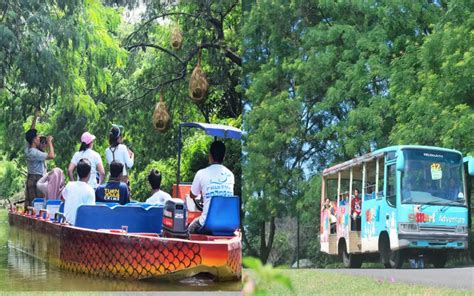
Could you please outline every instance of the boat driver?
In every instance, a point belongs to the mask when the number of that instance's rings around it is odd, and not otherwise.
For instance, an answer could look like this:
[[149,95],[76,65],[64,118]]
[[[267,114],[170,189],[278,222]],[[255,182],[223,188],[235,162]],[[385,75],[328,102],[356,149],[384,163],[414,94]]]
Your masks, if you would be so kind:
[[189,226],[189,233],[200,233],[201,229],[205,222],[211,201],[213,196],[234,196],[234,174],[222,164],[224,160],[226,151],[225,144],[221,141],[215,141],[210,145],[209,160],[210,165],[206,168],[198,171],[195,176],[191,188],[190,197],[194,199],[200,195],[204,202],[203,211],[200,217],[193,220]]

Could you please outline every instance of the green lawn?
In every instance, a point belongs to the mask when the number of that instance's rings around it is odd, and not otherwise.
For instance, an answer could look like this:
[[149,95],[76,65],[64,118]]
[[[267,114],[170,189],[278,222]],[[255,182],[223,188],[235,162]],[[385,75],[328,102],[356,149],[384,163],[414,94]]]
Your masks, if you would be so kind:
[[292,294],[288,289],[277,283],[268,283],[256,284],[261,288],[265,289],[268,295],[313,295],[317,294],[336,295],[346,294],[347,295],[361,294],[368,295],[464,295],[472,295],[472,291],[459,290],[398,283],[394,283],[379,280],[369,277],[355,276],[312,269],[302,269],[298,270],[292,269],[281,269],[280,271],[286,276],[290,278],[294,289]]

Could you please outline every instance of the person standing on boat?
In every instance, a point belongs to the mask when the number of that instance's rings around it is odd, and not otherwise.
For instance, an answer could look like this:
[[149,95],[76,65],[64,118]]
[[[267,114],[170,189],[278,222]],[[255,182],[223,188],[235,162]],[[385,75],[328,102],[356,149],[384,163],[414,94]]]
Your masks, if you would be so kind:
[[[94,190],[103,182],[105,175],[104,167],[103,166],[101,156],[97,152],[93,150],[93,142],[96,138],[94,135],[88,132],[84,132],[81,137],[81,145],[79,151],[75,153],[68,167],[68,175],[71,181],[75,180],[74,179],[73,173],[80,159],[88,159],[91,164],[91,175],[88,182]],[[96,177],[98,171],[99,175],[99,182]]]
[[161,205],[164,206],[167,200],[171,199],[171,195],[165,192],[160,189],[162,177],[159,171],[155,169],[152,169],[149,174],[148,176],[148,180],[153,192],[152,196],[146,200],[146,203],[151,204]]
[[55,157],[53,142],[53,137],[49,136],[45,138],[49,152],[44,152],[38,149],[41,145],[41,141],[36,129],[32,128],[25,133],[25,138],[28,143],[28,146],[25,150],[25,156],[27,163],[27,169],[28,173],[26,183],[25,205],[25,209],[29,206],[31,206],[34,198],[44,198],[44,194],[39,190],[37,188],[37,183],[39,179],[41,179],[46,172],[46,165],[45,161]]
[[129,190],[126,184],[121,181],[122,174],[123,170],[123,164],[117,161],[113,161],[110,165],[110,177],[108,182],[99,186],[95,192],[96,202],[117,202],[123,205],[130,202],[129,194]]
[[71,181],[67,184],[62,193],[63,200],[65,201],[64,206],[64,214],[66,221],[74,226],[76,218],[77,210],[81,205],[95,205],[95,193],[93,188],[89,185],[88,181],[91,174],[91,162],[87,159],[80,159],[77,164],[76,168],[79,176],[79,181]]
[[209,160],[210,166],[197,172],[195,176],[191,187],[190,196],[194,200],[199,194],[204,202],[203,211],[201,216],[192,221],[189,227],[189,233],[199,233],[201,228],[205,223],[211,200],[213,196],[234,196],[234,182],[235,184],[234,174],[222,164],[224,160],[226,149],[225,144],[221,141],[215,141],[210,145]]
[[129,181],[127,169],[133,168],[134,160],[134,153],[123,144],[123,142],[121,126],[114,125],[110,131],[109,136],[109,142],[110,146],[105,150],[107,163],[110,165],[113,161],[117,161],[123,164],[122,182],[126,183],[129,187]]

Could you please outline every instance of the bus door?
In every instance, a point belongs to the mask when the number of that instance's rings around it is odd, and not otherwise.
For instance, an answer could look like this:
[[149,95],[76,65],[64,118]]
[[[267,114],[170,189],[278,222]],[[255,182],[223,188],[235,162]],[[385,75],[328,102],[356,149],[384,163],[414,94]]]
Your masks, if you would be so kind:
[[383,233],[387,234],[389,238],[391,249],[398,248],[399,244],[396,224],[397,226],[397,175],[401,174],[396,169],[396,161],[395,152],[390,152],[385,154],[385,158],[381,158],[380,161],[383,161],[383,175],[379,177],[378,185],[380,190],[378,193],[377,197],[380,201],[380,216],[377,229],[379,236]]
[[471,232],[473,230],[472,211],[474,207],[474,176],[470,174],[469,169],[469,162],[474,162],[474,157],[470,156],[464,158],[464,174],[466,182],[465,181],[466,187],[466,197],[468,208],[468,226]]

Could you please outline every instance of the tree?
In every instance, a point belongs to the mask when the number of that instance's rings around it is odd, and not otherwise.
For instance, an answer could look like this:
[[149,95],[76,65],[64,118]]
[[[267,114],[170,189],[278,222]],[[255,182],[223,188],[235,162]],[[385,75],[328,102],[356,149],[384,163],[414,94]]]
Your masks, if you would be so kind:
[[[2,84],[0,116],[3,128],[3,138],[9,140],[2,143],[9,159],[21,157],[24,130],[30,127],[29,121],[35,113],[40,115],[38,126],[41,132],[58,132],[61,137],[56,136],[56,143],[65,149],[57,155],[72,155],[72,150],[79,137],[71,137],[84,132],[84,125],[98,120],[105,106],[101,103],[101,99],[112,85],[112,73],[123,67],[127,54],[113,37],[117,32],[121,17],[114,9],[105,7],[97,0],[85,1],[6,1],[2,7],[0,31],[0,55],[4,61],[0,72]],[[57,159],[57,165],[66,166],[70,156]]]
[[[1,150],[7,152],[7,159],[20,159],[18,163],[23,164],[24,131],[30,127],[36,110],[42,110],[36,126],[40,132],[55,135],[56,155],[53,165],[66,169],[74,150],[78,148],[80,135],[87,130],[98,136],[93,148],[103,155],[111,122],[125,125],[125,142],[136,152],[136,161],[131,178],[138,177],[150,162],[176,158],[176,146],[177,124],[183,121],[217,121],[223,118],[235,118],[240,126],[241,96],[239,85],[241,72],[240,43],[240,6],[237,1],[222,1],[218,3],[185,1],[179,3],[159,1],[103,1],[95,0],[73,1],[7,1],[0,9],[0,17],[3,21],[0,27],[0,56],[5,57],[5,62],[2,67],[2,82],[0,120],[1,138],[11,140],[2,142]],[[210,86],[206,103],[197,105],[187,98],[188,79],[197,61],[197,55],[201,50],[202,66],[207,75]],[[154,105],[160,92],[164,92],[164,98],[173,122],[171,130],[163,134],[152,132],[151,122]],[[170,31],[176,25],[180,27],[184,38],[184,43],[180,51],[173,50],[170,45]],[[145,12],[130,22],[124,21],[121,14],[124,9],[140,8],[144,4]]]

